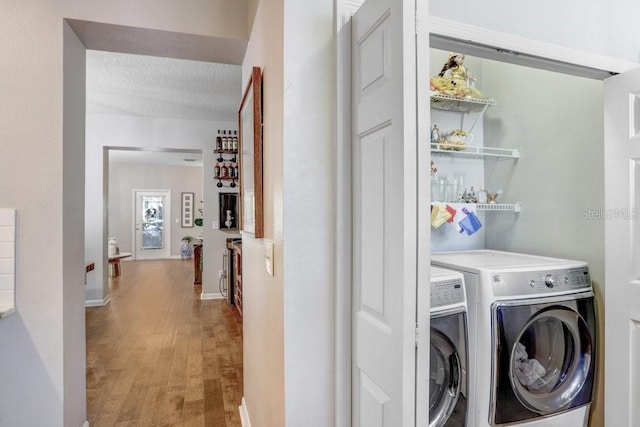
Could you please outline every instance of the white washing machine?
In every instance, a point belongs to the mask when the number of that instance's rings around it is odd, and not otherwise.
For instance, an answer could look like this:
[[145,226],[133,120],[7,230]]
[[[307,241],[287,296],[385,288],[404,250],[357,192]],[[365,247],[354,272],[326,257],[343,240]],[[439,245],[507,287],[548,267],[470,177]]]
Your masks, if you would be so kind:
[[596,310],[588,266],[584,262],[488,250],[431,253],[432,264],[461,272],[464,276],[467,293],[470,332],[469,349],[470,370],[474,373],[469,380],[469,424],[475,426],[499,426],[506,425],[522,427],[570,427],[587,425],[594,381],[596,344]]
[[466,426],[467,410],[467,382],[468,374],[467,363],[468,359],[467,350],[468,346],[467,321],[467,303],[463,275],[458,272],[434,267],[430,267],[431,281],[430,338],[429,427],[459,427]]

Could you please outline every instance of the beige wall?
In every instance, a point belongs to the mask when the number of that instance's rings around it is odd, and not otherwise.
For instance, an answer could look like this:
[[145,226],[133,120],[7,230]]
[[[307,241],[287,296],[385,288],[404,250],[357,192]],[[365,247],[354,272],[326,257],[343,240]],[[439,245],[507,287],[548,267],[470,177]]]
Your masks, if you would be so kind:
[[244,397],[252,427],[284,426],[285,397],[284,382],[284,347],[283,290],[284,282],[283,259],[283,158],[283,119],[284,97],[283,74],[283,0],[260,0],[243,65],[243,87],[248,80],[253,66],[261,67],[263,72],[263,116],[264,212],[265,238],[274,242],[274,277],[267,276],[265,268],[263,241],[254,239],[245,234],[243,238],[243,292],[244,316],[243,320],[244,356]]
[[[246,37],[246,2],[229,0],[183,2],[172,0],[104,3],[96,0],[80,0],[64,2],[5,0],[0,7],[0,50],[6,60],[0,61],[0,79],[5,87],[0,102],[0,156],[3,160],[0,184],[0,206],[17,209],[16,297],[17,313],[0,321],[1,352],[0,357],[0,425],[79,427],[86,418],[84,387],[84,297],[84,266],[81,217],[72,228],[70,223],[82,209],[79,205],[83,161],[72,157],[74,152],[79,154],[84,105],[82,80],[75,80],[77,68],[84,69],[83,54],[77,40],[64,32],[63,18],[95,21],[218,37],[241,38]],[[68,143],[70,150],[62,154]],[[70,53],[63,62],[63,53]],[[64,77],[72,77],[65,84]]]
[[[181,218],[181,192],[194,192],[194,200],[196,209],[200,206],[199,201],[203,200],[202,196],[203,172],[202,167],[184,166],[152,165],[129,163],[117,163],[111,162],[109,168],[109,235],[117,238],[121,252],[135,252],[132,240],[133,212],[133,190],[149,190],[167,189],[171,191],[171,232],[170,255],[174,257],[180,257],[181,251],[181,238],[186,235],[196,236],[203,232],[201,227],[182,228],[181,222],[175,222]],[[224,246],[218,249],[221,255]]]
[[64,9],[65,17],[110,24],[144,28],[157,30],[217,37],[246,40],[248,36],[247,13],[247,0],[191,0],[187,2],[182,2],[174,0],[154,0],[102,2],[95,0],[66,0]]

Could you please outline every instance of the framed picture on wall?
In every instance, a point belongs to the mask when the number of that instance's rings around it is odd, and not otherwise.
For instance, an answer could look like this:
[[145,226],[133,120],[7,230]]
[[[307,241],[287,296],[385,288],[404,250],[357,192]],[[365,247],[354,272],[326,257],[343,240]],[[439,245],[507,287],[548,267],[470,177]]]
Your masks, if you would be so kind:
[[194,206],[193,202],[194,198],[194,192],[181,192],[181,211],[182,227],[185,228],[194,227]]
[[238,193],[219,193],[219,222],[221,230],[231,230],[238,229]]
[[248,83],[244,92],[238,115],[240,136],[239,140],[240,180],[240,195],[241,231],[253,234],[257,238],[264,238],[263,209],[263,186],[262,117],[262,70],[258,67],[253,67]]

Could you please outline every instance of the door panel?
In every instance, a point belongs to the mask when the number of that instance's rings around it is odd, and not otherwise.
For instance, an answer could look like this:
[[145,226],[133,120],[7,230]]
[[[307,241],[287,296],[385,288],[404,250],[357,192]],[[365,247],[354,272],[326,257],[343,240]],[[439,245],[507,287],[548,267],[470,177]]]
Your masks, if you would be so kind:
[[637,367],[640,362],[640,347],[636,338],[640,316],[640,228],[638,220],[640,209],[640,101],[640,70],[634,70],[605,80],[605,213],[605,284],[605,298],[606,302],[605,319],[605,353],[610,356],[605,359],[605,425],[618,426],[631,426],[640,425],[640,408],[637,404],[640,399],[640,371]]
[[[353,17],[352,25],[353,209],[353,285],[352,425],[364,427],[377,426],[384,427],[415,426],[416,351],[415,347],[416,303],[416,183],[415,166],[416,154],[416,95],[411,75],[415,76],[415,49],[408,48],[404,41],[412,30],[411,43],[415,43],[415,28],[402,24],[414,16],[415,10],[402,0],[367,0]],[[414,56],[406,63],[404,46]],[[429,410],[426,396],[421,403],[425,413]],[[402,67],[413,67],[405,76]],[[403,83],[403,79],[410,79],[410,84]]]

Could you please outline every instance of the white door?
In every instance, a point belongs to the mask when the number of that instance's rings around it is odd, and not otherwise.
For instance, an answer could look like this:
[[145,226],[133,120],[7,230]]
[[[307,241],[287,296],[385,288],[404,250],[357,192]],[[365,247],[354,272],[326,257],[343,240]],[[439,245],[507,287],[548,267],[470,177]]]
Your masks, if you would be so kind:
[[139,260],[160,259],[170,258],[171,230],[171,195],[169,190],[160,190],[156,191],[134,191],[134,235],[135,259]]
[[[417,204],[416,84],[415,3],[401,0],[367,0],[352,19],[353,221],[353,279],[352,425],[364,427],[403,427],[416,425],[416,380]],[[424,409],[425,416],[428,411],[428,399],[417,397]]]
[[605,318],[605,425],[610,426],[640,426],[640,333],[640,217],[640,117],[640,70],[634,70],[605,80],[605,145],[604,149],[605,163],[605,299],[606,303]]

